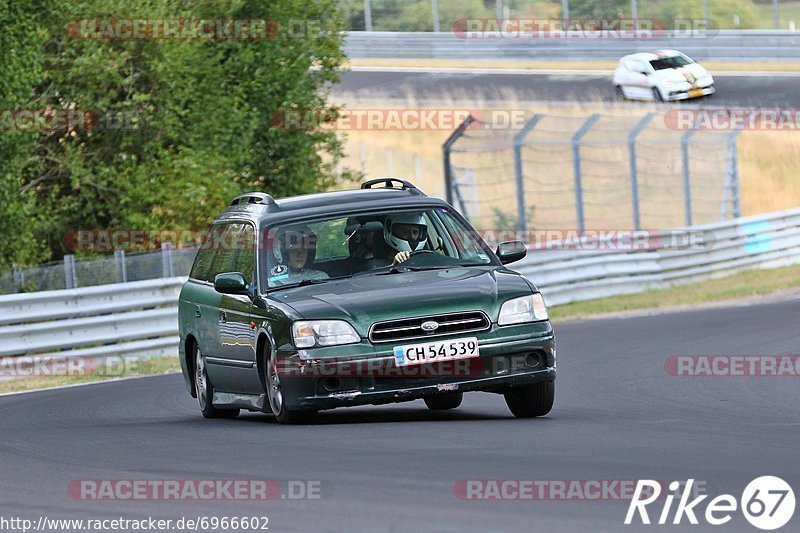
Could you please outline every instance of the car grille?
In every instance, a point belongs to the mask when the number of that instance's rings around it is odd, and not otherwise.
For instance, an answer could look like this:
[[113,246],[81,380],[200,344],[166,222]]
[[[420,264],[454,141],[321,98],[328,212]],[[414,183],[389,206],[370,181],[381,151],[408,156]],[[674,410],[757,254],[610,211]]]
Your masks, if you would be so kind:
[[[374,323],[370,330],[369,337],[372,342],[380,342],[427,338],[458,333],[473,332],[489,329],[491,323],[486,314],[480,311],[468,311],[465,312],[426,316]],[[435,331],[427,332],[422,329],[421,325],[428,321],[435,321],[440,325]]]

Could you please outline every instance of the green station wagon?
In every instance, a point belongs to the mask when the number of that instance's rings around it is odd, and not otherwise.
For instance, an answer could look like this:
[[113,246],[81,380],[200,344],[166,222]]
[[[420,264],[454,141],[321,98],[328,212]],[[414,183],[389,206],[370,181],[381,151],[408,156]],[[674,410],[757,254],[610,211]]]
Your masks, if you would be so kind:
[[180,361],[186,385],[206,417],[234,417],[243,409],[274,414],[281,423],[308,421],[320,410],[356,405],[393,403],[421,399],[434,411],[459,407],[464,392],[481,391],[502,394],[515,417],[533,417],[547,414],[553,406],[556,357],[554,334],[543,298],[531,281],[504,266],[525,257],[526,247],[518,241],[500,243],[495,252],[448,202],[430,197],[405,180],[382,178],[365,182],[360,189],[276,199],[262,192],[239,195],[211,225],[179,297]]

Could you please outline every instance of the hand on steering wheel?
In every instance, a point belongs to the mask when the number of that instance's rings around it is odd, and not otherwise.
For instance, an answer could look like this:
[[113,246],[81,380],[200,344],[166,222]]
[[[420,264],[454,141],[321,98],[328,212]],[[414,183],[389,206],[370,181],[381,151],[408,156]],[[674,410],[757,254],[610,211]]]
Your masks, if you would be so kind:
[[410,252],[406,251],[398,252],[394,257],[392,265],[398,264],[407,260],[412,256],[424,253],[436,253],[431,250],[426,250],[422,249],[424,250],[419,250]]

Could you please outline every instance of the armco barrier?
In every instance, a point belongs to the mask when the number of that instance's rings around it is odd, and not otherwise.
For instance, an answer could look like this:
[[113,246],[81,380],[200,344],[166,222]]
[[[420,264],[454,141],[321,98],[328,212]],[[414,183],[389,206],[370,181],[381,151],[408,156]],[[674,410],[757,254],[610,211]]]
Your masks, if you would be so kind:
[[697,35],[675,35],[636,39],[600,38],[565,39],[561,38],[540,39],[524,38],[513,39],[465,38],[452,32],[349,32],[344,46],[348,57],[355,59],[376,58],[395,58],[494,60],[504,59],[523,60],[549,59],[554,60],[615,60],[628,53],[666,49],[677,49],[698,60],[800,60],[800,32],[777,30],[719,30]]
[[[532,250],[526,258],[512,266],[535,282],[550,305],[637,292],[724,275],[747,269],[766,268],[800,263],[800,208],[683,229],[702,236],[705,246],[672,250],[656,249],[626,252],[611,250]],[[0,356],[48,353],[66,357],[139,356],[176,355],[178,342],[177,299],[185,276],[145,281],[56,291],[0,296]]]
[[175,277],[127,283],[103,285],[82,288],[0,296],[0,356],[47,353],[67,357],[71,356],[100,357],[113,355],[142,356],[176,355],[178,338],[177,307],[178,295],[186,277]]

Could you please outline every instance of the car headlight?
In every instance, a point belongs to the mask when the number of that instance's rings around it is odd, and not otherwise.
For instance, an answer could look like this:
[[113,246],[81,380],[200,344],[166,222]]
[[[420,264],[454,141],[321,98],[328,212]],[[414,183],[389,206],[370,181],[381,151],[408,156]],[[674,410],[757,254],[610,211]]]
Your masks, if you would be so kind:
[[549,317],[543,297],[540,293],[535,293],[530,295],[506,301],[501,307],[498,319],[498,325],[506,325],[547,320]]
[[340,320],[315,320],[311,321],[298,321],[293,323],[292,328],[294,343],[297,348],[307,348],[317,346],[328,346],[354,343],[360,341],[360,336],[348,322]]

